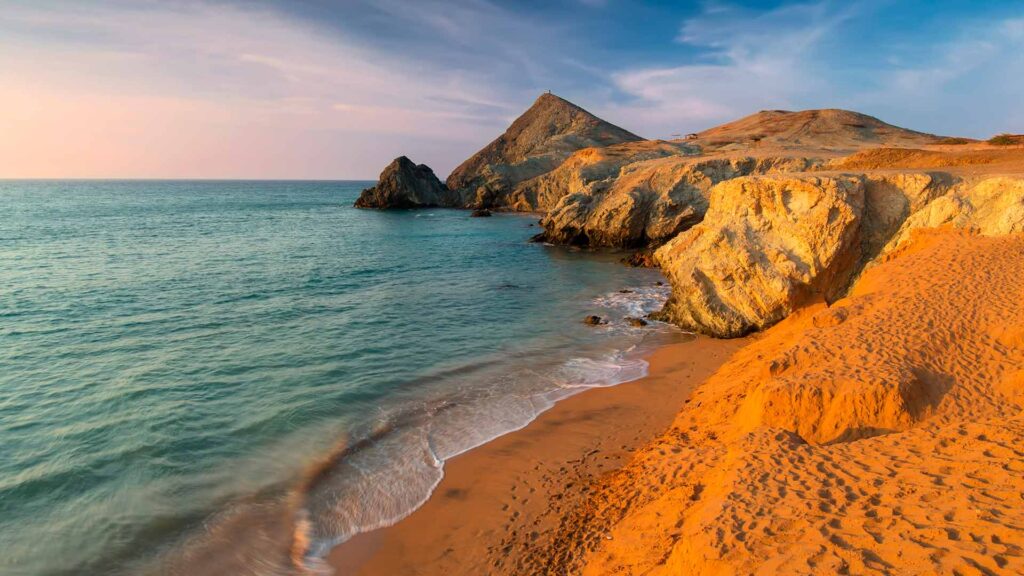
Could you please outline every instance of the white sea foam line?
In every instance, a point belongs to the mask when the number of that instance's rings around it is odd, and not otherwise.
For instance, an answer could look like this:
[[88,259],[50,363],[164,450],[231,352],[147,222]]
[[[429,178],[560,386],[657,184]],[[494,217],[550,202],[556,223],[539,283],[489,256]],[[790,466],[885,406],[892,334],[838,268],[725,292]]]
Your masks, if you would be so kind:
[[[523,400],[528,400],[534,407],[533,414],[516,425],[491,434],[485,435],[480,439],[450,453],[443,457],[436,452],[428,429],[426,439],[438,474],[422,496],[408,509],[360,526],[342,536],[313,543],[306,561],[310,569],[322,569],[322,558],[333,548],[359,534],[394,525],[414,512],[429,500],[444,477],[444,465],[447,460],[479,447],[500,437],[525,428],[558,402],[591,388],[609,387],[641,379],[648,374],[649,363],[644,359],[630,361],[629,366],[638,369],[625,378],[614,378],[623,371],[616,369],[604,383],[579,384],[563,384],[550,391],[530,395]],[[585,358],[573,358],[563,363],[563,367],[574,361],[593,361]],[[428,422],[428,427],[433,427],[436,422]],[[634,345],[627,352],[635,351]]]

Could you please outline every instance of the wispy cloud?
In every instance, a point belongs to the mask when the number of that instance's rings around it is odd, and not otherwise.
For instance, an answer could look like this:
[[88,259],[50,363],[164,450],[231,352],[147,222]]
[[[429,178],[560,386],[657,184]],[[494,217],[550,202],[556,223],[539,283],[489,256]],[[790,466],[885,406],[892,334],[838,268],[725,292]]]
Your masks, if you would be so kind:
[[959,11],[912,2],[815,0],[777,3],[770,9],[746,8],[718,0],[701,5],[631,4],[624,0],[558,0],[547,4],[493,0],[311,0],[299,3],[282,0],[184,0],[177,2],[122,0],[5,0],[0,19],[0,176],[371,177],[394,156],[405,153],[443,174],[496,135],[542,91],[550,88],[636,133],[655,138],[697,130],[765,108],[849,107],[916,129],[975,136],[1024,129],[1024,10],[1012,4]]
[[[913,128],[953,134],[984,136],[1003,130],[1024,130],[1024,110],[1012,103],[1024,100],[1024,17],[995,18],[976,13],[960,19],[945,18],[938,36],[898,28],[865,40],[865,30],[877,31],[877,21],[893,7],[882,2],[840,3],[824,0],[810,3],[786,4],[767,11],[755,11],[717,2],[705,4],[702,13],[683,22],[676,42],[694,50],[688,62],[678,66],[638,67],[617,71],[611,76],[616,87],[632,98],[603,108],[604,113],[635,121],[630,127],[645,135],[656,137],[704,128],[763,109],[782,108],[844,107],[858,109]],[[882,37],[888,44],[874,45]]]
[[830,32],[856,14],[851,8],[838,8],[828,1],[814,4],[789,5],[761,13],[717,3],[705,5],[703,13],[682,23],[677,41],[698,50],[693,62],[678,66],[622,70],[612,76],[617,87],[635,99],[615,108],[615,114],[637,118],[640,124],[637,129],[650,136],[665,137],[672,133],[700,129],[766,108],[796,108],[808,100],[807,95],[828,93],[828,81],[820,72],[815,53],[816,47]]
[[[264,150],[261,162],[250,170],[287,174],[292,154],[281,153],[281,144],[304,147],[295,134],[310,133],[310,148],[332,140],[337,157],[320,169],[327,174],[372,175],[360,150],[364,140],[390,138],[397,153],[405,145],[421,143],[423,160],[443,165],[451,160],[432,152],[452,147],[424,145],[426,141],[462,143],[467,152],[501,128],[501,117],[512,113],[521,103],[507,100],[497,85],[475,81],[466,71],[441,68],[412,58],[370,50],[336,33],[332,35],[273,11],[200,3],[170,5],[80,5],[54,10],[36,5],[16,5],[0,13],[0,29],[20,31],[0,52],[0,120],[9,148],[0,157],[1,175],[31,175],[40,169],[51,175],[58,166],[78,176],[118,174],[120,158],[131,156],[133,173],[152,175],[190,172],[206,176],[205,158],[195,151],[209,145],[206,155],[252,159],[253,151]],[[132,132],[111,128],[127,121],[161,131],[160,138],[148,137],[142,152]],[[46,121],[33,112],[33,101],[47,105]],[[239,151],[224,150],[226,142],[234,142]],[[187,165],[190,150],[196,164]],[[116,133],[123,141],[110,140]]]
[[888,67],[877,71],[875,83],[850,96],[852,106],[872,108],[882,114],[897,116],[912,126],[925,126],[938,133],[985,137],[1004,131],[1024,131],[1024,112],[1019,105],[1024,96],[1024,17],[965,23],[949,35],[924,49],[924,54],[911,61],[898,60]]

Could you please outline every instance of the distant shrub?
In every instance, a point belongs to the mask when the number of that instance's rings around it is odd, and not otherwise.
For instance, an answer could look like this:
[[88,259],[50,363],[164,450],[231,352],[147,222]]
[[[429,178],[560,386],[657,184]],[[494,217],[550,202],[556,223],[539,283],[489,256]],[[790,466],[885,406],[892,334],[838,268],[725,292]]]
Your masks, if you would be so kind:
[[977,141],[969,138],[957,137],[945,137],[937,141],[937,144],[944,145],[963,145],[972,143]]
[[1002,146],[1024,144],[1024,135],[1004,134],[1000,134],[988,140],[987,142],[993,145]]

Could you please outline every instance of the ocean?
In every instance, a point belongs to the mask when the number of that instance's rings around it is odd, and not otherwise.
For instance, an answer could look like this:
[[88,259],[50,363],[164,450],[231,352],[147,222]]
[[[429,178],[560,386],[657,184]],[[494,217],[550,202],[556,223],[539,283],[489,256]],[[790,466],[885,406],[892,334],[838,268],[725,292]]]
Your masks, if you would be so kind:
[[[669,292],[657,271],[623,267],[617,257],[527,242],[538,231],[536,215],[497,214],[491,218],[472,218],[462,210],[378,211],[355,210],[351,204],[368,182],[172,181],[0,181],[0,573],[11,576],[81,574],[287,574],[318,570],[325,551],[355,534],[393,523],[420,505],[443,476],[444,460],[527,424],[557,400],[589,387],[613,385],[645,375],[644,352],[682,336],[661,323],[634,329],[621,319],[659,308]],[[589,313],[611,319],[606,326],[590,327],[580,322]]]

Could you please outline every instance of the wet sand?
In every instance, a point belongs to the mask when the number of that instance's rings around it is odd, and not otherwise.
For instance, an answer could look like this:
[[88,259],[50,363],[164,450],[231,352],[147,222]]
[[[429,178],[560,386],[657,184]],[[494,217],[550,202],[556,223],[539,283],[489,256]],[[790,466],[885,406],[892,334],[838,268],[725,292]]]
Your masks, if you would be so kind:
[[648,377],[609,388],[589,390],[561,402],[524,428],[446,462],[444,479],[424,506],[396,525],[358,536],[333,551],[327,560],[339,575],[446,575],[500,573],[509,571],[508,556],[556,531],[566,509],[580,503],[603,474],[626,464],[636,450],[666,430],[694,389],[749,340],[745,339],[725,341],[703,338],[666,346],[651,354]]

